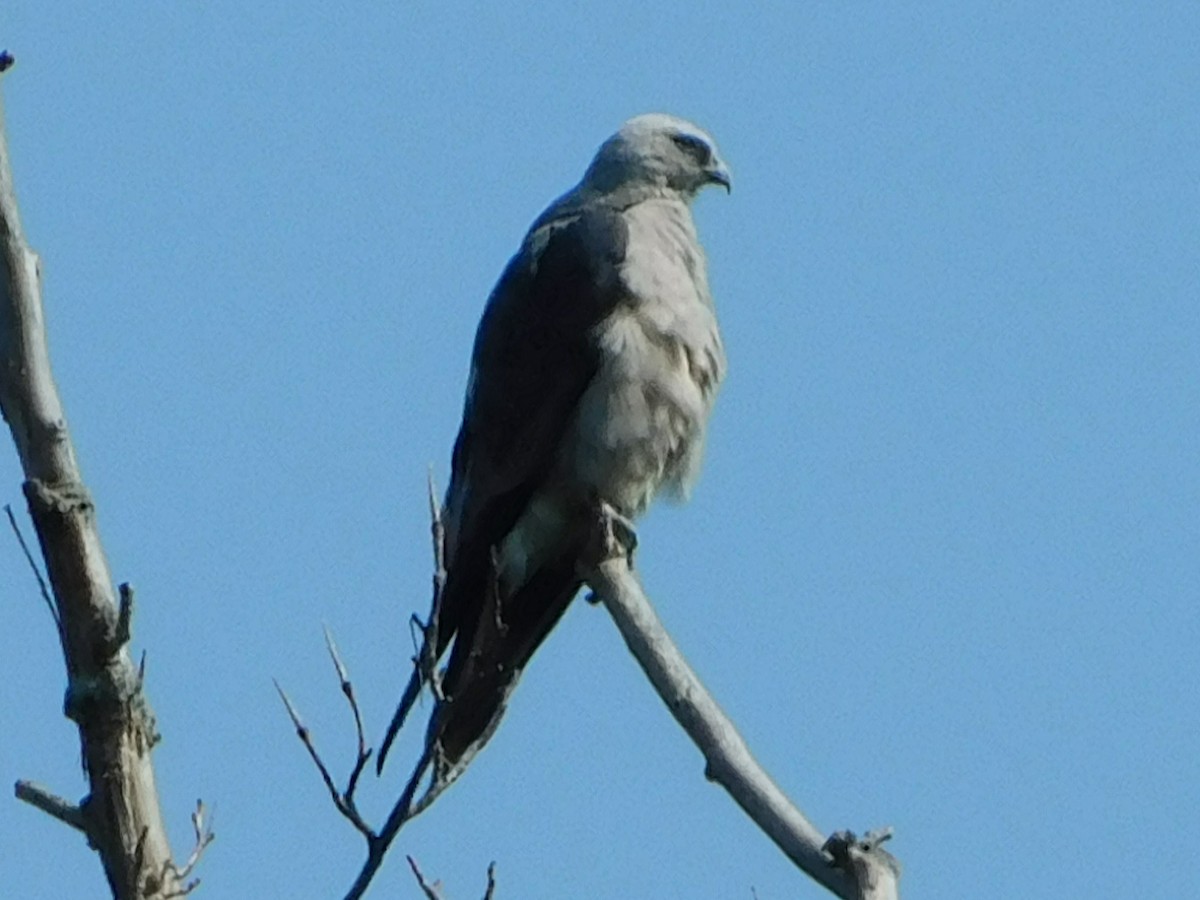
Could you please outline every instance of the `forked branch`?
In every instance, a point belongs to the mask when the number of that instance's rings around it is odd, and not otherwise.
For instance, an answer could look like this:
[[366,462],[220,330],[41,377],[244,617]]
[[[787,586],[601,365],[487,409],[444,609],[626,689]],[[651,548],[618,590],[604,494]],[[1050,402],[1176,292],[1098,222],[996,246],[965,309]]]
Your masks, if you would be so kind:
[[464,764],[447,777],[435,775],[420,798],[415,797],[434,760],[434,750],[428,747],[416,765],[409,780],[384,823],[378,830],[369,824],[358,809],[355,796],[359,778],[372,754],[363,737],[362,721],[355,694],[344,665],[341,661],[331,637],[327,635],[328,646],[345,696],[354,716],[358,738],[358,749],[345,790],[339,790],[328,767],[314,743],[310,729],[305,725],[293,703],[279,684],[275,685],[299,738],[316,767],[336,809],[363,837],[367,846],[367,857],[356,879],[346,895],[346,900],[356,900],[364,895],[382,864],[389,848],[403,826],[430,806],[466,768]]
[[[429,883],[424,876],[412,855],[406,857],[411,869],[418,884],[427,900],[446,900],[442,894],[440,882]],[[487,883],[483,900],[493,900],[496,886],[495,875],[495,862],[491,862],[487,870]]]
[[[277,682],[276,686],[298,736],[313,762],[337,810],[363,837],[367,846],[367,857],[346,898],[352,900],[363,895],[379,870],[389,848],[404,825],[430,807],[466,769],[478,751],[478,746],[450,768],[443,763],[436,740],[430,740],[414,767],[409,779],[381,827],[375,829],[360,813],[354,797],[360,777],[374,751],[366,746],[363,721],[353,685],[330,632],[326,628],[326,645],[336,672],[341,690],[352,712],[357,740],[357,754],[344,790],[339,789],[295,706]],[[430,476],[430,508],[434,563],[433,600],[429,620],[420,624],[424,644],[413,660],[422,673],[422,680],[431,686],[437,704],[443,702],[437,681],[436,661],[428,648],[436,645],[441,593],[445,580],[443,548],[444,534],[440,505]],[[428,781],[423,792],[418,793],[427,776]]]
[[[706,760],[705,777],[722,785],[760,828],[808,875],[842,900],[898,900],[899,863],[879,845],[891,837],[890,829],[870,833],[860,840],[850,832],[840,832],[826,840],[819,830],[793,805],[754,758],[742,737],[695,675],[657,617],[632,568],[632,550],[636,537],[628,523],[601,507],[596,518],[594,535],[579,568],[595,599],[605,604],[631,651],[674,716],[700,749]],[[361,719],[349,679],[329,636],[327,640],[343,691],[353,711],[359,739],[359,751],[346,792],[339,792],[288,698],[283,697],[298,733],[313,759],[339,811],[365,836],[369,854],[346,900],[361,897],[377,873],[390,846],[403,825],[431,805],[462,774],[499,724],[499,713],[484,734],[454,766],[446,766],[438,754],[436,705],[424,752],[382,828],[375,832],[361,818],[353,801],[353,788],[370,752],[363,744]],[[440,511],[435,501],[431,504],[435,541],[435,597],[425,635],[438,618],[438,576],[444,577],[440,554]],[[425,896],[440,900],[439,886],[428,884],[410,856],[409,862]],[[415,800],[419,785],[432,770],[429,783],[420,798]],[[489,869],[488,899],[493,896],[494,880]],[[431,666],[433,662],[419,653],[416,663]]]

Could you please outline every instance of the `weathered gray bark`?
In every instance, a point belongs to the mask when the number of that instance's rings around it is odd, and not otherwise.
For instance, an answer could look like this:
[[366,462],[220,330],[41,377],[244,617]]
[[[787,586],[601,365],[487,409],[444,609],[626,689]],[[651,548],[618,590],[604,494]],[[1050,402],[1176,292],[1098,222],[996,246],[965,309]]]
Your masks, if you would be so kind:
[[18,782],[16,795],[82,831],[101,859],[113,895],[121,900],[179,896],[182,890],[163,824],[150,757],[157,735],[138,672],[127,654],[133,594],[123,588],[119,604],[96,527],[94,506],[83,483],[51,369],[40,292],[40,262],[25,240],[20,223],[0,101],[0,409],[10,428],[25,477],[24,491],[51,585],[67,675],[66,714],[77,724],[90,792],[77,808],[28,782]]
[[827,840],[781,791],[754,758],[743,738],[694,673],[656,615],[624,553],[613,553],[611,546],[598,563],[582,571],[595,597],[605,605],[631,651],[666,705],[706,758],[705,777],[720,784],[764,832],[803,871],[838,897],[848,900],[898,900],[899,866],[878,845],[886,836],[856,840],[846,833]]

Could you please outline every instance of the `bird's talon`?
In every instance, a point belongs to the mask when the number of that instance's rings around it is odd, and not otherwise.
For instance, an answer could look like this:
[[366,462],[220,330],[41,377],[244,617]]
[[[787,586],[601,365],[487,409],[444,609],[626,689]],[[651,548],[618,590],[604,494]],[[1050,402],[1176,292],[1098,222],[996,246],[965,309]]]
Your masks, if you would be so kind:
[[636,529],[631,519],[622,514],[609,504],[601,501],[599,513],[603,530],[605,557],[610,559],[623,556],[631,563],[638,541]]

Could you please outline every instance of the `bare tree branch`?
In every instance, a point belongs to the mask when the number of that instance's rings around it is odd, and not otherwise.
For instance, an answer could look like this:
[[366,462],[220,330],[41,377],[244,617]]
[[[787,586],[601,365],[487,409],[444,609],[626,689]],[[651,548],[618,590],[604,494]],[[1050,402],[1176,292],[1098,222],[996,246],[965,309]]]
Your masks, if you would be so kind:
[[604,603],[630,650],[666,705],[706,758],[705,777],[720,784],[742,808],[800,869],[843,900],[884,900],[888,895],[862,894],[848,869],[837,866],[824,848],[826,840],[816,827],[797,809],[754,758],[743,738],[694,673],[661,623],[631,567],[627,546],[618,539],[621,529],[607,516],[601,515],[591,563],[581,570],[596,599]]
[[444,900],[439,887],[440,882],[430,885],[425,879],[417,863],[413,857],[409,854],[406,858],[422,891],[428,900]]
[[[666,704],[706,757],[706,777],[721,784],[762,830],[808,875],[843,900],[898,900],[899,864],[878,846],[892,835],[890,831],[871,832],[859,842],[850,832],[841,832],[827,840],[786,797],[754,759],[743,739],[687,664],[660,622],[633,572],[631,559],[637,536],[630,524],[602,505],[598,512],[593,538],[580,560],[580,571],[594,593],[590,599],[604,602],[630,649]],[[447,699],[437,698],[427,733],[425,749],[381,829],[374,831],[358,814],[351,794],[370,751],[365,749],[361,719],[346,670],[327,630],[326,641],[345,696],[354,712],[359,750],[347,793],[340,794],[289,699],[279,690],[299,736],[314,761],[337,808],[365,837],[369,853],[345,900],[357,900],[366,892],[402,826],[426,809],[462,775],[500,723],[504,702],[485,731],[452,767],[440,755],[438,717]],[[426,639],[437,621],[439,589],[443,575],[441,515],[431,484],[431,512],[435,562],[434,602],[425,631]],[[503,628],[498,592],[494,584],[481,618],[484,626]],[[427,899],[442,900],[439,886],[427,884],[412,856],[407,859]],[[494,868],[490,867],[485,900],[494,897]],[[419,786],[429,774],[429,783],[420,798],[415,800]],[[417,663],[432,666],[432,661],[418,657]]]
[[357,758],[347,783],[346,796],[352,800],[359,779],[372,754],[372,750],[366,746],[362,716],[357,701],[352,682],[349,678],[347,670],[340,657],[330,629],[326,626],[324,630],[327,648],[339,679],[341,689],[351,710],[355,724],[357,743]]
[[[365,762],[361,745],[346,791],[339,791],[329,771],[312,739],[310,731],[301,719],[298,712],[290,699],[276,680],[275,686],[291,720],[298,736],[315,764],[336,808],[370,843],[375,837],[373,830],[362,817],[357,808],[354,797],[354,792],[358,777]],[[352,692],[349,692],[350,702],[356,707]],[[365,752],[369,758],[370,750]]]
[[430,743],[414,768],[409,780],[381,828],[377,831],[368,823],[357,808],[355,793],[361,775],[373,751],[366,746],[361,715],[352,683],[330,632],[326,629],[326,644],[344,695],[353,713],[357,740],[356,758],[344,791],[339,790],[296,707],[276,680],[275,686],[298,736],[316,767],[336,809],[363,837],[367,845],[367,857],[346,896],[348,900],[355,900],[365,893],[382,864],[389,848],[403,826],[430,806],[466,768],[465,763],[448,774],[438,775],[442,767],[435,767],[435,775],[418,801],[414,803],[417,791],[436,758],[436,742]]
[[441,600],[447,577],[445,565],[445,532],[442,507],[438,495],[431,466],[427,481],[431,539],[434,564],[432,580],[432,600],[429,618],[422,628],[423,639],[415,660],[436,703],[444,700],[436,653],[440,624]]
[[79,806],[56,795],[41,786],[28,781],[20,780],[15,783],[15,797],[32,805],[68,825],[86,834],[87,828],[83,813]]
[[[364,838],[367,844],[367,857],[346,896],[346,900],[355,900],[365,893],[380,868],[391,845],[405,824],[431,806],[463,773],[498,725],[498,715],[475,745],[467,750],[453,767],[447,766],[441,756],[435,729],[430,728],[425,747],[408,780],[378,832],[359,814],[354,797],[359,778],[372,752],[365,744],[362,719],[352,684],[330,632],[326,628],[326,644],[341,687],[354,716],[358,751],[345,791],[339,791],[311,736],[290,699],[276,681],[276,686],[298,736],[315,764],[336,808]],[[446,701],[439,691],[435,660],[428,648],[436,645],[441,591],[445,581],[443,546],[444,530],[440,508],[431,476],[429,483],[431,527],[434,561],[433,598],[429,620],[421,625],[424,645],[415,658],[435,696],[434,717]],[[427,775],[430,780],[418,799],[417,794]]]
[[[9,426],[26,480],[24,490],[53,594],[68,677],[66,713],[78,726],[90,794],[78,807],[89,843],[99,853],[112,893],[121,900],[167,896],[179,890],[157,794],[150,753],[159,736],[127,648],[131,603],[119,607],[95,522],[95,508],[82,481],[66,418],[52,375],[40,293],[40,263],[23,235],[0,105],[0,409]],[[12,62],[5,53],[0,70]]]
[[410,631],[415,644],[417,629],[421,636],[419,645],[414,646],[413,662],[415,670],[413,678],[402,695],[381,743],[376,761],[376,773],[381,774],[389,750],[412,707],[419,699],[422,686],[428,685],[434,701],[439,706],[444,698],[438,667],[439,626],[442,596],[447,576],[444,560],[445,533],[442,508],[438,499],[431,467],[428,478],[428,497],[434,565],[430,614],[425,622],[415,613],[409,619]]
[[190,817],[193,828],[194,838],[193,848],[183,867],[174,869],[174,874],[181,886],[172,893],[166,894],[166,900],[171,900],[191,894],[202,883],[199,878],[188,880],[191,874],[196,868],[206,849],[216,839],[211,827],[211,816],[206,817],[204,803],[198,799],[194,810]]
[[[432,884],[427,882],[415,859],[410,854],[406,858],[423,893],[427,900],[445,900],[441,890],[441,882],[437,881]],[[487,868],[487,884],[483,900],[494,900],[495,889],[496,885],[495,878],[496,863],[492,861]]]

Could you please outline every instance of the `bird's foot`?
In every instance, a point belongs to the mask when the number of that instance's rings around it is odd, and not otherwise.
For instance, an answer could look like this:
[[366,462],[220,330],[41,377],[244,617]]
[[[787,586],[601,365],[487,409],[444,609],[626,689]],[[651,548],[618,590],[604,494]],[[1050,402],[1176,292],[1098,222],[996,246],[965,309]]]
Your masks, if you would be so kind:
[[[593,508],[594,517],[591,533],[586,537],[578,563],[578,570],[581,578],[587,582],[591,573],[602,564],[612,560],[623,559],[631,569],[633,564],[633,557],[638,541],[636,529],[631,519],[620,512],[608,502],[596,499]],[[594,593],[589,593],[586,601],[595,604],[598,600]]]
[[638,541],[636,529],[632,520],[621,513],[605,501],[599,501],[598,512],[605,558],[623,557],[631,564]]

